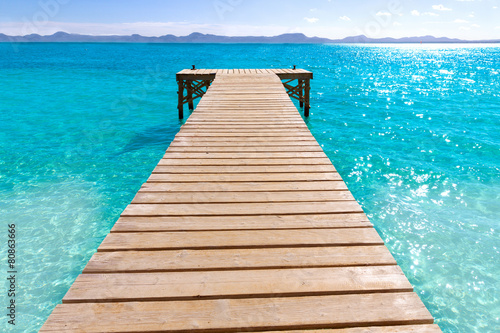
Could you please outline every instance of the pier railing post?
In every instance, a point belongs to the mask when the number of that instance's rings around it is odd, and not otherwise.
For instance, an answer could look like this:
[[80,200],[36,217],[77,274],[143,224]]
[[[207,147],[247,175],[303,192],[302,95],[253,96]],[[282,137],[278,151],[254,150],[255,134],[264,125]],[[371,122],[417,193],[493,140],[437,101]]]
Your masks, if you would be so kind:
[[178,111],[179,119],[183,119],[183,115],[184,89],[184,80],[178,80]]

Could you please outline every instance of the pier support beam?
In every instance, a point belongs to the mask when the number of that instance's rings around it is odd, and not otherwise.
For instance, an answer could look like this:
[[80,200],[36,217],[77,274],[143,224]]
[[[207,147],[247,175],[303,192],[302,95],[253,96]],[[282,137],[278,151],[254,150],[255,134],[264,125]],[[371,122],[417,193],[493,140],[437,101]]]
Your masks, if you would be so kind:
[[[283,84],[286,89],[287,93],[290,97],[295,99],[299,101],[300,107],[304,107],[304,116],[307,117],[309,116],[310,104],[310,78],[298,79],[293,78],[289,79],[284,79]],[[297,82],[294,84],[295,79]]]
[[[184,104],[188,103],[189,110],[194,110],[194,100],[203,96],[206,92],[215,78],[215,74],[177,74],[176,78],[178,85],[178,109],[179,119],[183,119],[183,110]],[[186,94],[183,93],[186,89]]]
[[310,105],[310,80],[305,80],[304,93],[304,104],[305,102],[304,109],[304,115],[305,117],[309,117]]

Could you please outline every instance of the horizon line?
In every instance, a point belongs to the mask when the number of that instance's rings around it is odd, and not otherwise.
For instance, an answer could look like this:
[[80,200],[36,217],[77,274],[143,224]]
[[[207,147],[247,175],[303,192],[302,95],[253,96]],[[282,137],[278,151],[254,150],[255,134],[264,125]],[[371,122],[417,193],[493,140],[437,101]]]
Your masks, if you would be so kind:
[[136,36],[148,38],[158,38],[168,36],[173,36],[179,38],[188,37],[197,34],[205,36],[209,36],[231,38],[272,38],[284,36],[301,35],[309,39],[322,39],[335,41],[336,40],[343,40],[356,37],[365,38],[372,40],[388,39],[401,40],[399,39],[422,38],[446,39],[467,42],[496,41],[500,42],[500,37],[491,39],[462,39],[460,38],[443,36],[437,37],[433,35],[428,35],[397,37],[386,36],[382,37],[369,37],[363,34],[357,35],[351,35],[343,37],[334,38],[315,36],[312,37],[300,32],[286,33],[275,35],[221,35],[210,33],[205,33],[197,31],[194,31],[186,35],[177,35],[170,33],[159,35],[142,35],[137,33],[125,34],[87,34],[71,32],[61,30],[50,34],[40,34],[34,33],[23,35],[10,35],[0,32],[0,35],[2,35],[15,38],[32,36],[49,37],[62,33],[77,36],[100,37],[129,37]]

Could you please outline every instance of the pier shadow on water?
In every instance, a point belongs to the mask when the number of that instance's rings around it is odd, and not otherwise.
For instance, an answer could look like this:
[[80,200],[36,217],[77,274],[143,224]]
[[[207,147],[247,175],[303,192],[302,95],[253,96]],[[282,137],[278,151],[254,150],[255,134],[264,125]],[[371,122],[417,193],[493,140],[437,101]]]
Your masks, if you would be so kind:
[[117,155],[121,155],[127,153],[136,151],[145,148],[150,149],[154,147],[162,148],[166,150],[177,133],[180,128],[164,125],[148,127],[144,130],[136,133]]

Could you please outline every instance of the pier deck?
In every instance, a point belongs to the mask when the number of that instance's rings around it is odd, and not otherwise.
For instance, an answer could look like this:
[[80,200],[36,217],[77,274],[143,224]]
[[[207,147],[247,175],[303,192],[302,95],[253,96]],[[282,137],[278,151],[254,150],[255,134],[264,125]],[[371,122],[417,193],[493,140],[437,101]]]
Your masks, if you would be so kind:
[[283,332],[325,329],[319,332],[441,332],[433,319],[328,158],[309,131],[276,73],[250,71],[241,73],[227,72],[218,73],[194,112],[177,135],[148,180],[122,215],[63,299],[63,304],[57,306],[40,332]]

